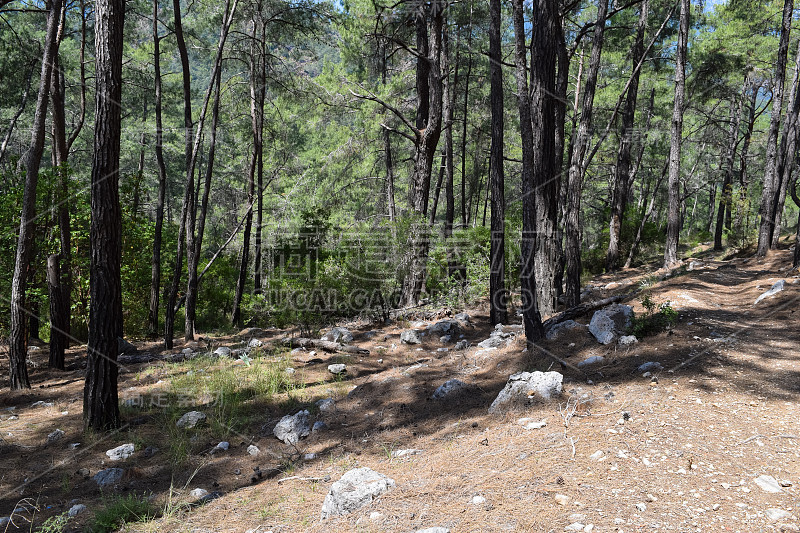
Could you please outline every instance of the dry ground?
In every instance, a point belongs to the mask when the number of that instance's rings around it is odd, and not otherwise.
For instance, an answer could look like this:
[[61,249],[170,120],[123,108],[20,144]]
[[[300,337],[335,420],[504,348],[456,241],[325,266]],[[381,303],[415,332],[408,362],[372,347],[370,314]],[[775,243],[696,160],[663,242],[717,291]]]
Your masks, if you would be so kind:
[[[598,354],[606,359],[584,375],[567,368],[563,396],[555,402],[500,416],[489,416],[486,409],[511,374],[527,367],[521,339],[505,349],[485,351],[473,346],[490,332],[486,310],[471,310],[475,327],[462,332],[474,345],[463,351],[438,352],[438,340],[419,346],[401,345],[398,334],[412,323],[399,321],[387,327],[351,323],[357,345],[370,349],[370,356],[345,358],[328,354],[293,353],[282,363],[295,367],[296,390],[269,398],[248,399],[246,426],[233,433],[214,426],[195,432],[184,458],[168,451],[172,419],[155,409],[124,409],[126,428],[114,435],[86,435],[81,432],[82,368],[86,347],[71,348],[67,373],[46,370],[46,348],[33,353],[32,391],[0,394],[0,516],[7,516],[23,497],[39,505],[35,522],[66,510],[75,499],[90,509],[70,523],[78,531],[104,502],[90,475],[110,466],[122,466],[127,473],[117,492],[151,493],[162,508],[172,486],[174,500],[186,499],[188,490],[198,487],[222,493],[220,498],[186,512],[174,505],[169,515],[147,523],[127,526],[130,531],[191,532],[408,531],[441,525],[455,531],[561,531],[577,521],[597,531],[798,531],[800,471],[800,330],[797,314],[800,290],[788,251],[777,251],[762,262],[753,259],[709,260],[687,272],[656,283],[649,289],[656,302],[669,300],[680,313],[674,329],[628,347],[598,345],[584,329],[568,332],[542,346],[573,364]],[[320,507],[330,485],[347,470],[365,465],[394,479],[397,487],[370,505],[346,517],[319,521]],[[328,396],[337,400],[334,414],[313,413],[330,427],[290,448],[271,436],[271,430],[280,417]],[[120,377],[120,397],[156,396],[176,377],[192,370],[190,364],[150,363],[124,369]],[[592,299],[625,292],[654,277],[640,269],[594,279]],[[470,388],[449,401],[429,399],[437,386],[454,377],[466,382]],[[126,442],[135,442],[138,452],[120,464],[109,464],[104,451]],[[766,473],[786,485],[779,494],[765,493],[753,480]],[[780,278],[788,281],[785,291],[754,306],[754,300]],[[348,378],[334,380],[325,368],[334,360],[348,364]],[[231,366],[244,382],[252,368],[226,359],[205,370]],[[664,369],[645,379],[635,369],[647,360],[660,362]],[[520,416],[548,422],[543,429],[526,430],[518,423]],[[207,452],[224,436],[232,445],[228,452],[212,455]],[[46,446],[47,435],[57,428],[67,432],[64,439]],[[393,459],[392,450],[419,448],[419,454]],[[213,345],[237,346],[238,338],[212,338]],[[773,522],[767,509],[782,509],[791,515]],[[268,331],[258,338],[268,343],[286,332]],[[141,450],[152,445],[161,451],[146,459]],[[265,350],[263,360],[281,361],[281,355]],[[247,455],[250,443],[262,450],[257,457]],[[626,302],[643,311],[637,297]],[[53,406],[31,407],[39,399]]]

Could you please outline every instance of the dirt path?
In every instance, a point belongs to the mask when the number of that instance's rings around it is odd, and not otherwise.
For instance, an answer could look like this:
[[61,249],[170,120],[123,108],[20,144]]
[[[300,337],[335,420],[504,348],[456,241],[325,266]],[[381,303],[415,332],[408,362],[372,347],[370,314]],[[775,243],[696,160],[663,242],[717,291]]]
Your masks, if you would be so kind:
[[[491,332],[485,310],[472,310],[472,324],[461,331],[472,347],[459,351],[432,338],[417,347],[401,344],[398,336],[414,322],[400,322],[384,328],[362,324],[349,325],[356,335],[353,344],[371,350],[365,357],[295,351],[284,360],[277,352],[264,352],[263,358],[293,368],[295,388],[266,400],[256,396],[242,403],[243,422],[232,433],[214,422],[186,439],[186,455],[176,464],[169,424],[199,401],[188,397],[181,408],[125,409],[130,426],[116,436],[85,438],[80,429],[83,351],[73,348],[66,375],[35,369],[32,392],[0,395],[0,516],[6,516],[25,496],[39,502],[38,522],[79,502],[90,508],[71,523],[77,531],[104,502],[91,476],[103,468],[120,465],[127,473],[116,489],[122,493],[152,491],[162,506],[171,485],[182,498],[194,487],[222,493],[221,497],[189,512],[173,508],[168,516],[128,529],[165,532],[412,531],[437,525],[455,531],[641,531],[798,531],[798,485],[800,481],[800,329],[797,315],[800,287],[785,250],[761,262],[743,259],[695,264],[691,271],[663,280],[640,270],[594,279],[591,298],[602,298],[643,285],[656,302],[670,301],[680,314],[674,329],[629,346],[600,345],[583,328],[567,332],[542,346],[574,365],[594,355],[605,359],[582,375],[567,368],[563,395],[558,401],[499,416],[488,416],[487,408],[510,374],[526,367],[520,338],[506,348],[487,351],[474,346]],[[243,383],[263,367],[231,361],[200,368],[192,363],[136,365],[120,376],[121,397],[158,398],[169,383],[214,374],[221,368]],[[367,466],[396,480],[395,488],[370,505],[345,517],[319,521],[320,506],[331,484],[355,466]],[[280,416],[310,406],[314,419],[324,420],[329,427],[288,448],[270,434]],[[455,377],[468,387],[450,401],[430,399],[437,386]],[[129,459],[112,464],[103,452],[125,442],[135,442],[137,452]],[[780,279],[786,280],[785,290],[754,306],[755,299]],[[779,493],[764,492],[754,480],[766,474],[782,485]],[[334,412],[318,413],[313,401],[330,397],[337,401]],[[327,364],[342,361],[349,367],[345,379],[327,373]],[[662,369],[645,378],[636,369],[646,361],[660,362]],[[527,430],[517,420],[523,417],[547,422],[544,428]],[[226,453],[207,453],[224,437],[232,445]],[[270,330],[257,336],[268,344],[284,333]],[[66,436],[50,445],[42,445],[56,428]],[[399,458],[391,454],[403,448],[422,451]],[[235,338],[213,339],[214,344],[237,346]],[[147,445],[160,448],[152,457],[143,457]],[[250,444],[260,448],[257,457],[247,454]],[[201,407],[214,418],[213,402]],[[46,361],[46,354],[33,353],[33,361]],[[54,404],[32,407],[37,400]],[[627,302],[642,312],[640,302]]]

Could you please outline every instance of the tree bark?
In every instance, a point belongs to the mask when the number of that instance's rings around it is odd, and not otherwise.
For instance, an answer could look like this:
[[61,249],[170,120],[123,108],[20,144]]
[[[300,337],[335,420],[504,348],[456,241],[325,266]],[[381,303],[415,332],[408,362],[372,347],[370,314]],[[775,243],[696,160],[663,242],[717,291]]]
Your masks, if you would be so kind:
[[489,64],[491,119],[490,175],[491,197],[490,277],[490,321],[492,325],[507,323],[507,308],[506,303],[508,296],[505,286],[505,241],[504,237],[505,227],[504,163],[503,152],[504,126],[501,33],[501,0],[490,0],[489,53]]
[[767,142],[765,171],[761,202],[759,211],[760,219],[758,238],[757,257],[764,257],[772,245],[772,236],[776,226],[775,197],[780,187],[779,181],[781,177],[778,173],[778,148],[777,144],[783,104],[783,96],[788,49],[793,11],[793,0],[785,0],[783,11],[780,38],[775,70],[775,79],[772,92],[772,109]]
[[518,103],[522,152],[522,183],[523,223],[521,243],[521,289],[523,321],[528,347],[536,366],[542,366],[547,362],[540,352],[534,345],[545,336],[538,301],[537,283],[535,265],[536,220],[534,192],[534,143],[531,106],[527,75],[527,49],[525,39],[525,24],[523,6],[523,0],[512,0],[512,15],[514,30],[515,56],[515,75]]
[[714,238],[714,250],[723,250],[722,241],[726,213],[730,213],[732,194],[732,186],[734,170],[734,163],[738,138],[739,126],[739,117],[741,113],[741,101],[740,99],[738,105],[734,106],[734,102],[730,103],[729,131],[728,138],[728,147],[725,162],[725,172],[723,180],[721,195],[717,212],[717,217]]
[[582,187],[586,168],[586,155],[591,135],[592,113],[602,50],[608,4],[608,0],[600,0],[598,7],[598,17],[595,25],[590,58],[586,79],[578,130],[575,136],[568,175],[567,196],[567,208],[565,220],[566,248],[566,300],[568,308],[580,304],[581,248],[581,227],[580,216]]
[[777,247],[781,233],[782,219],[788,187],[791,179],[794,163],[794,156],[796,148],[796,132],[798,117],[800,113],[800,73],[800,43],[799,41],[794,72],[791,87],[786,119],[784,122],[779,153],[778,155],[779,161],[777,172],[779,183],[775,195],[773,210],[774,214],[775,226],[772,232],[771,248]]
[[441,63],[442,37],[444,4],[439,0],[433,0],[425,10],[426,30],[424,39],[422,33],[418,14],[417,31],[417,51],[421,54],[417,61],[417,98],[418,102],[410,195],[410,207],[417,224],[411,231],[407,256],[408,271],[403,282],[400,304],[404,306],[417,305],[423,288],[429,244],[429,228],[426,222],[432,165],[441,131],[443,94]]
[[255,85],[252,94],[254,102],[256,123],[253,124],[254,142],[258,156],[257,165],[256,202],[257,207],[256,212],[255,243],[254,254],[254,293],[259,295],[262,291],[262,238],[263,216],[263,168],[263,141],[264,119],[264,104],[266,96],[266,24],[260,19],[260,32],[256,46],[258,56]]
[[609,244],[606,256],[606,271],[613,271],[617,269],[619,260],[621,231],[631,184],[631,154],[634,138],[635,115],[640,75],[641,70],[638,66],[644,54],[644,38],[647,25],[648,9],[648,0],[644,0],[640,5],[639,17],[635,39],[631,54],[633,72],[631,81],[626,96],[625,107],[621,116],[620,141],[612,189],[611,206],[611,217],[609,227]]
[[118,190],[121,118],[123,30],[124,26],[125,0],[95,0],[95,43],[96,99],[94,145],[91,179],[91,202],[92,212],[90,234],[91,251],[90,272],[90,306],[88,351],[83,414],[86,427],[98,430],[117,428],[120,424],[117,387],[118,365],[118,337],[122,336],[122,317],[120,268],[121,264],[121,213]]
[[50,315],[51,320],[49,352],[49,367],[57,369],[64,370],[65,350],[68,345],[68,332],[58,327],[64,323],[64,310],[68,308],[67,303],[63,301],[64,294],[61,285],[61,276],[59,264],[59,258],[57,254],[52,254],[48,257],[47,266],[47,280],[49,293]]
[[58,50],[58,33],[63,5],[61,0],[51,2],[48,18],[38,95],[31,135],[30,147],[25,159],[25,182],[18,240],[12,283],[11,302],[11,327],[9,344],[10,374],[10,386],[12,390],[31,388],[26,365],[28,340],[26,298],[27,280],[33,248],[35,209],[39,169],[44,148],[45,138],[45,127],[53,62]]
[[664,268],[671,268],[679,262],[677,251],[679,236],[681,227],[680,206],[680,164],[682,140],[683,112],[685,85],[685,73],[690,9],[689,0],[680,0],[680,21],[676,54],[675,90],[670,143],[668,189],[669,202],[666,241],[664,257]]
[[739,159],[739,188],[737,206],[737,215],[735,220],[733,233],[741,239],[746,216],[749,211],[750,201],[748,193],[750,179],[748,173],[748,164],[749,150],[757,116],[756,111],[757,99],[760,88],[746,77],[746,84],[750,85],[751,94],[750,95],[747,128],[743,137],[742,148]]
[[155,151],[158,173],[158,192],[155,219],[155,224],[152,259],[151,264],[151,280],[150,301],[148,317],[148,331],[151,336],[157,335],[158,329],[158,315],[160,295],[161,267],[161,247],[163,230],[164,208],[166,192],[166,167],[163,152],[162,85],[160,57],[160,39],[158,31],[158,0],[153,0],[153,18],[152,25],[154,47],[153,54],[154,63],[155,113],[156,130],[155,135]]

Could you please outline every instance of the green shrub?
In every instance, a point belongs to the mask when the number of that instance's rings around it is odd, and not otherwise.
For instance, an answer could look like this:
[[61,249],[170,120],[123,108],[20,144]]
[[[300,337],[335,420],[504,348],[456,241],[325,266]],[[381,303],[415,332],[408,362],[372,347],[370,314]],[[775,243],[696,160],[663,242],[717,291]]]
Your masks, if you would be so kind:
[[642,338],[647,336],[656,334],[672,327],[678,316],[677,311],[672,308],[669,301],[659,304],[652,299],[649,294],[645,294],[640,301],[645,309],[645,313],[640,316],[633,316],[631,324],[631,333],[638,338]]

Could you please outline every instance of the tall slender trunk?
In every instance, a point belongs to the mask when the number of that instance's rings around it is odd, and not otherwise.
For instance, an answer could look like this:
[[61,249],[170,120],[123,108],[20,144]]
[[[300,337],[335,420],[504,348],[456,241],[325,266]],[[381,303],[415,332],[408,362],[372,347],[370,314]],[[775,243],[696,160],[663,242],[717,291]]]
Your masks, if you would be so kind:
[[775,70],[775,79],[772,91],[772,109],[767,142],[765,171],[761,202],[759,213],[760,219],[758,238],[757,257],[763,257],[772,246],[772,237],[776,224],[776,218],[780,215],[775,212],[775,196],[780,188],[780,181],[781,177],[778,172],[778,137],[781,119],[786,66],[793,11],[793,0],[785,0],[784,4],[780,38]]
[[544,363],[544,358],[536,359],[540,354],[534,344],[545,336],[539,308],[535,264],[536,220],[534,192],[534,142],[530,96],[527,75],[527,49],[525,39],[525,24],[523,6],[523,0],[512,0],[512,15],[514,30],[515,56],[515,74],[520,122],[520,129],[522,152],[522,188],[521,192],[523,212],[523,224],[521,240],[521,271],[520,275],[523,321],[528,347],[537,367]]
[[[795,239],[795,243],[793,255],[793,267],[800,267],[800,212],[799,210]],[[798,208],[800,208],[800,194],[798,194],[798,179],[797,175],[794,175],[791,186],[789,188],[793,201]],[[791,162],[794,165],[798,164],[796,159]]]
[[19,107],[12,117],[7,131],[0,145],[0,165],[2,164],[7,150],[8,145],[13,133],[19,118],[23,113],[27,105],[27,102],[29,98],[31,82],[34,70],[35,70],[35,63],[32,63],[27,73],[25,86]]
[[253,218],[252,207],[254,203],[255,189],[255,178],[257,162],[257,155],[255,149],[251,155],[248,174],[248,205],[251,206],[247,211],[244,229],[242,249],[239,270],[235,292],[231,318],[232,324],[236,326],[242,326],[241,302],[243,297],[247,274],[247,269],[249,261],[251,231]]
[[648,9],[648,0],[644,0],[640,5],[640,9],[636,35],[631,55],[632,63],[634,70],[629,88],[626,95],[625,107],[622,113],[620,131],[620,139],[611,200],[611,217],[609,227],[609,244],[606,256],[606,271],[615,271],[619,262],[621,230],[630,188],[631,166],[631,152],[634,139],[635,116],[640,75],[641,70],[637,67],[644,53],[644,38],[647,25]]
[[[209,159],[206,176],[201,217],[199,229],[195,227],[200,181],[198,174],[197,191],[189,193],[191,198],[188,204],[186,223],[186,241],[188,278],[186,296],[185,327],[185,341],[194,340],[194,328],[196,317],[196,305],[198,285],[197,271],[198,267],[205,221],[205,211],[207,207],[214,153],[215,154],[216,122],[213,127]],[[204,99],[194,136],[194,141],[187,171],[187,189],[194,183],[193,173],[199,156],[204,126],[211,97],[214,92],[214,99],[211,122],[218,121],[219,93],[220,89],[222,64],[225,45],[239,0],[227,0],[224,11],[225,15],[221,29],[214,63],[209,84]]]
[[490,321],[493,325],[507,323],[507,310],[506,301],[508,296],[505,286],[505,207],[503,142],[504,134],[502,63],[501,36],[501,0],[490,0],[489,51],[489,64],[491,119],[490,177],[491,199],[490,278]]
[[473,5],[470,1],[470,14],[468,28],[467,49],[469,52],[467,62],[467,69],[464,86],[464,101],[462,111],[462,115],[461,157],[461,224],[462,228],[468,227],[469,221],[468,217],[471,210],[471,203],[469,211],[467,206],[466,183],[467,132],[468,114],[469,91],[473,62],[472,51],[472,37]]
[[95,0],[95,52],[96,92],[94,144],[91,179],[91,202],[92,210],[90,234],[91,254],[90,306],[89,321],[88,354],[84,395],[83,418],[87,428],[102,430],[117,428],[120,424],[117,385],[118,367],[117,363],[118,337],[122,336],[123,323],[121,289],[121,212],[118,189],[121,122],[123,37],[125,0]]
[[786,119],[784,122],[779,154],[778,155],[779,161],[777,175],[780,183],[776,190],[773,209],[774,213],[775,226],[772,232],[771,248],[777,247],[779,241],[786,196],[794,164],[794,157],[796,146],[796,125],[800,111],[800,72],[800,43],[799,41],[794,72],[791,87]]
[[746,218],[749,217],[750,201],[748,193],[750,178],[748,172],[748,160],[750,147],[756,119],[756,112],[757,98],[760,88],[746,77],[745,80],[751,92],[748,104],[749,108],[748,117],[747,128],[743,137],[742,148],[739,158],[739,191],[737,195],[737,214],[733,232],[738,238],[742,239],[743,233],[743,229],[746,225]]
[[263,217],[263,176],[264,172],[263,157],[264,104],[266,96],[266,24],[261,20],[261,32],[257,43],[258,59],[257,84],[255,88],[255,115],[258,123],[254,125],[254,143],[257,147],[258,158],[257,163],[256,191],[257,199],[254,258],[254,293],[259,295],[262,291],[262,239]]
[[714,250],[723,250],[722,241],[726,212],[730,214],[732,194],[732,186],[734,170],[734,164],[739,128],[739,119],[741,112],[741,100],[739,99],[736,106],[732,100],[730,107],[728,145],[725,162],[725,172],[723,180],[721,195],[717,212],[717,217],[714,238]]
[[160,57],[160,39],[158,31],[158,0],[153,0],[153,41],[154,45],[153,56],[154,61],[155,115],[156,128],[155,137],[155,151],[158,173],[158,187],[152,259],[151,264],[151,280],[150,301],[148,317],[148,331],[151,336],[157,335],[158,329],[158,315],[160,295],[161,267],[161,249],[166,189],[166,168],[163,151],[162,88]]
[[180,0],[173,0],[174,22],[174,29],[182,70],[182,80],[184,111],[185,165],[187,179],[180,218],[176,252],[171,286],[165,311],[165,331],[164,336],[165,348],[169,349],[173,348],[174,326],[178,294],[183,267],[184,246],[186,237],[187,211],[192,203],[194,176],[193,172],[190,168],[192,156],[193,136],[193,128],[191,104],[191,78],[187,47],[183,35]]
[[429,244],[429,229],[426,222],[432,165],[441,131],[442,121],[443,86],[442,82],[441,59],[444,3],[439,0],[433,0],[427,10],[427,16],[418,15],[426,19],[424,36],[418,20],[417,45],[418,52],[424,55],[417,60],[417,91],[418,103],[416,123],[416,137],[411,178],[410,201],[411,212],[417,217],[418,224],[411,233],[407,258],[408,272],[403,282],[401,298],[401,305],[406,306],[416,305],[423,288]]
[[586,170],[586,155],[589,145],[591,133],[593,107],[601,56],[608,5],[608,0],[599,0],[597,21],[594,28],[591,54],[586,78],[578,130],[575,136],[568,175],[567,196],[567,210],[565,218],[566,251],[566,299],[568,308],[580,303],[581,252],[581,233],[580,210],[583,180]]
[[682,140],[683,112],[685,85],[685,72],[690,10],[689,0],[680,0],[680,22],[676,55],[675,91],[671,131],[669,162],[668,194],[669,200],[666,242],[664,257],[664,267],[669,268],[678,263],[677,248],[681,226],[680,207],[680,164]]
[[[648,204],[641,214],[641,218],[636,235],[629,251],[624,268],[627,269],[631,267],[633,259],[638,249],[646,224],[655,210],[656,202],[661,184],[666,176],[668,171],[669,165],[667,160],[661,174],[657,180]],[[649,196],[649,192],[646,188],[645,194],[641,195],[645,198]]]
[[556,81],[555,108],[555,124],[556,128],[555,151],[555,157],[556,171],[559,177],[559,183],[556,213],[556,220],[555,231],[553,239],[554,253],[553,276],[552,285],[556,301],[563,292],[563,279],[565,260],[563,246],[563,229],[559,221],[563,211],[564,190],[567,180],[563,179],[564,174],[567,96],[570,62],[566,46],[562,21],[560,15],[556,20],[558,27],[558,65]]
[[58,33],[63,5],[61,0],[56,0],[51,3],[48,18],[37,101],[31,135],[30,147],[25,159],[25,178],[20,225],[14,270],[12,279],[10,348],[9,352],[10,366],[10,386],[12,390],[30,388],[26,362],[28,340],[27,321],[29,312],[26,308],[27,277],[33,250],[34,240],[36,194],[39,170],[45,142],[45,130],[50,84],[54,59],[58,51]]

